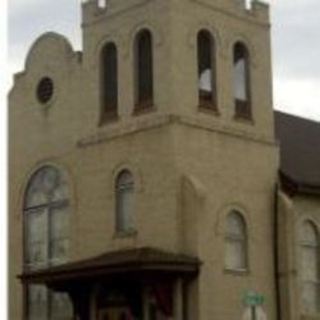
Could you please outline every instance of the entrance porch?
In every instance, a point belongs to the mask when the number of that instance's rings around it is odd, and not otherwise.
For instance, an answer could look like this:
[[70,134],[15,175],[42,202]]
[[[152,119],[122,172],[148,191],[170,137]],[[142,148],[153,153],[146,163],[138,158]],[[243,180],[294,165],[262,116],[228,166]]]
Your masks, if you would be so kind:
[[73,320],[187,320],[186,306],[188,302],[186,298],[187,285],[195,278],[199,270],[200,262],[197,258],[179,254],[169,253],[161,250],[150,248],[141,248],[139,249],[123,250],[104,254],[90,259],[61,265],[44,270],[26,272],[19,277],[25,285],[36,284],[44,284],[49,288],[55,291],[68,293],[73,306]]

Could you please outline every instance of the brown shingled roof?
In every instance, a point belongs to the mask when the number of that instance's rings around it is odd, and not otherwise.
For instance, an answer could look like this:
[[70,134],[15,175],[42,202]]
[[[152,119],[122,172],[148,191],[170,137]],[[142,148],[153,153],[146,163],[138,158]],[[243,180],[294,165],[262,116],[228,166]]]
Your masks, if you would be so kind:
[[282,174],[291,181],[296,183],[298,189],[300,188],[306,190],[313,191],[320,188],[320,123],[315,121],[309,120],[277,111],[275,113],[275,132],[280,144],[280,169]]
[[155,271],[162,272],[172,273],[176,272],[181,273],[197,273],[200,263],[199,259],[195,257],[191,257],[183,254],[172,253],[157,249],[144,247],[144,248],[131,249],[109,252],[105,253],[101,255],[87,259],[44,269],[31,271],[27,271],[18,277],[25,281],[38,283],[90,278],[100,276],[113,275],[122,273]]

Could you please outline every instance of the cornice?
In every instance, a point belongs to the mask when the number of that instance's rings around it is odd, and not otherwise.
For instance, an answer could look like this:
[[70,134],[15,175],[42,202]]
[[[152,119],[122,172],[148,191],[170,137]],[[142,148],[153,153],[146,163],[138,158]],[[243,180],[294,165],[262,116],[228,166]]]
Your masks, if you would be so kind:
[[170,114],[160,115],[154,115],[145,117],[141,116],[141,119],[134,118],[134,121],[114,123],[108,127],[107,125],[95,133],[79,139],[76,145],[80,148],[85,148],[98,145],[122,137],[133,134],[136,134],[140,132],[147,131],[174,124],[184,125],[193,128],[230,136],[236,138],[257,143],[273,146],[276,146],[276,142],[272,139],[258,134],[254,134],[238,129],[221,125],[213,122],[195,118],[195,117]]

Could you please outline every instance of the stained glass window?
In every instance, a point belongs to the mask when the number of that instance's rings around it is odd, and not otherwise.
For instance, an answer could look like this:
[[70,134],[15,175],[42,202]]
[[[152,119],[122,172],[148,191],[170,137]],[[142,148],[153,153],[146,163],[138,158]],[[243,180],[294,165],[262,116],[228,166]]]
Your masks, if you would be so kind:
[[[69,194],[66,176],[63,172],[52,166],[44,166],[32,176],[27,188],[24,207],[25,235],[25,267],[30,270],[40,269],[65,262],[68,256],[69,246]],[[27,307],[28,320],[45,320],[49,319],[66,320],[72,318],[72,309],[70,301],[67,295],[62,293],[55,293],[50,291],[43,285],[29,285],[27,289]]]
[[300,227],[299,233],[300,253],[300,263],[301,295],[301,299],[302,309],[304,313],[310,314],[314,314],[320,312],[320,258],[319,260],[320,248],[319,235],[315,226],[311,221],[305,221]]
[[129,231],[134,229],[133,215],[134,201],[134,181],[131,172],[127,170],[123,170],[117,177],[116,186],[116,227],[117,231]]
[[225,251],[225,265],[227,269],[234,270],[243,270],[247,269],[247,237],[246,224],[241,213],[233,211],[227,215],[225,240],[226,244]]

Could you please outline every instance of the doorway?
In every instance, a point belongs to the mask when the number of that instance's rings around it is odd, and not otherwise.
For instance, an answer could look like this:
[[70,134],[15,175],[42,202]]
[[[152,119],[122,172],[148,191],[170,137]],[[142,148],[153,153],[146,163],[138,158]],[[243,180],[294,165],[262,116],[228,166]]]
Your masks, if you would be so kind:
[[129,314],[128,309],[125,307],[110,307],[103,309],[98,312],[98,319],[96,320],[130,320],[132,319]]

